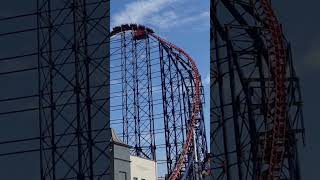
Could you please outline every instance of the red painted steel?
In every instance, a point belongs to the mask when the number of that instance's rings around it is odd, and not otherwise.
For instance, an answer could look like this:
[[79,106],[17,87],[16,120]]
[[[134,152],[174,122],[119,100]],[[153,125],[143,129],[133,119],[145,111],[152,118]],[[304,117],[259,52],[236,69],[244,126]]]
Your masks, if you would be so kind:
[[179,179],[181,171],[185,162],[186,157],[189,152],[193,142],[194,133],[194,127],[196,123],[196,119],[197,115],[200,111],[200,106],[201,102],[200,98],[201,94],[200,81],[200,74],[197,67],[195,62],[185,51],[171,43],[154,34],[150,34],[157,39],[162,43],[165,44],[171,48],[175,49],[177,51],[187,58],[191,65],[193,76],[194,77],[195,89],[194,95],[193,106],[192,118],[189,125],[188,129],[188,133],[186,141],[185,141],[183,149],[177,162],[175,168],[169,178],[169,180],[175,180]]
[[260,1],[263,13],[262,16],[266,24],[267,33],[271,38],[269,43],[268,41],[268,49],[269,61],[271,65],[273,72],[274,79],[275,91],[274,105],[269,104],[270,109],[274,107],[274,112],[273,117],[272,128],[271,145],[270,149],[267,150],[271,152],[269,158],[268,180],[272,180],[276,179],[280,177],[281,169],[281,165],[283,161],[284,157],[286,136],[287,134],[287,123],[286,121],[287,117],[286,88],[285,84],[286,68],[286,49],[284,45],[284,41],[282,29],[280,24],[270,4],[269,0],[262,0]]
[[191,65],[194,81],[194,91],[193,106],[193,110],[190,122],[188,128],[188,133],[182,151],[174,169],[169,178],[169,180],[176,180],[180,177],[183,167],[186,162],[185,161],[188,155],[192,150],[192,146],[194,141],[194,129],[196,124],[197,118],[200,112],[201,100],[201,85],[200,74],[197,67],[195,62],[184,50],[180,48],[160,37],[155,34],[151,29],[141,25],[133,24],[127,24],[115,27],[111,33],[111,36],[120,32],[126,31],[130,31],[130,30],[134,31],[134,38],[138,39],[143,38],[147,35],[153,36],[155,38],[160,42],[165,45],[173,49],[178,52],[182,55],[188,60]]

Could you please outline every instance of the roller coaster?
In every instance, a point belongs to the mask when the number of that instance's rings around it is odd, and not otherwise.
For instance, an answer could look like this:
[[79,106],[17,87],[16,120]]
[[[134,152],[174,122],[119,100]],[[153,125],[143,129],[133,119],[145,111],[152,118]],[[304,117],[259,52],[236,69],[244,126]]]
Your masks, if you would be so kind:
[[[211,26],[210,35],[211,44],[210,135],[210,142],[207,142],[203,108],[204,104],[204,92],[199,71],[194,60],[185,51],[156,34],[153,29],[137,24],[125,24],[115,27],[110,31],[110,1],[73,0],[69,1],[37,0],[37,12],[0,18],[4,30],[1,34],[4,43],[11,50],[4,49],[0,62],[11,65],[1,71],[2,81],[8,84],[8,88],[3,88],[1,103],[2,110],[0,114],[4,122],[3,130],[8,131],[1,141],[1,159],[8,168],[0,175],[15,179],[14,175],[21,174],[31,177],[27,172],[39,168],[27,165],[37,160],[40,168],[39,179],[113,179],[113,172],[110,142],[110,127],[115,129],[122,141],[130,147],[130,154],[157,162],[159,179],[176,180],[301,180],[298,148],[300,140],[304,141],[304,129],[300,83],[294,68],[290,43],[285,37],[283,28],[270,0],[211,0],[210,19]],[[20,120],[37,119],[37,122],[31,122],[21,126]],[[20,137],[14,136],[28,129],[33,132]],[[26,83],[25,90],[21,91],[21,81]],[[29,47],[24,51],[25,41]]]
[[234,179],[279,180],[285,179],[296,180],[301,179],[298,160],[297,140],[300,134],[303,138],[304,127],[303,123],[301,94],[298,80],[292,63],[290,45],[283,35],[282,27],[273,9],[269,0],[248,0],[243,1],[213,0],[211,6],[211,40],[212,46],[211,51],[212,55],[211,64],[211,78],[215,80],[211,86],[211,150],[212,160],[211,167],[213,179]]
[[203,90],[200,75],[195,62],[185,51],[155,34],[153,30],[144,26],[135,24],[125,24],[120,26],[115,27],[111,33],[110,47],[111,51],[111,97],[113,97],[113,93],[120,93],[119,99],[115,99],[111,101],[122,107],[117,110],[122,111],[118,113],[111,110],[115,115],[114,119],[120,119],[120,125],[114,126],[122,136],[122,141],[133,147],[131,153],[134,155],[161,162],[161,159],[157,159],[157,154],[161,153],[161,145],[165,150],[166,175],[169,180],[182,179],[204,179],[202,174],[206,167],[205,160],[208,153],[203,113]]

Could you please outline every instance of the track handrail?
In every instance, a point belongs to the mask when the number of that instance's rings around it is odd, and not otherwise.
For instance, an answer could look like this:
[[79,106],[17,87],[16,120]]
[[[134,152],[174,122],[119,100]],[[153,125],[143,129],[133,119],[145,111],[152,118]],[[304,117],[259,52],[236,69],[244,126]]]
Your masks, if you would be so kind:
[[286,73],[286,49],[284,45],[285,43],[281,26],[274,12],[269,0],[260,0],[261,7],[263,12],[262,17],[265,21],[267,32],[271,37],[270,44],[267,45],[269,58],[273,71],[275,87],[275,106],[274,119],[272,129],[272,135],[271,152],[269,162],[268,176],[268,180],[273,180],[279,176],[280,176],[281,171],[280,167],[283,162],[285,150],[285,145],[287,129],[287,111],[285,79]]
[[119,26],[115,27],[111,33],[111,37],[112,36],[124,31],[143,31],[147,33],[149,35],[157,39],[158,41],[181,54],[187,59],[191,66],[190,66],[192,71],[194,84],[195,84],[194,89],[193,107],[193,111],[191,116],[191,120],[189,123],[188,132],[187,137],[184,144],[183,149],[180,155],[175,167],[168,180],[175,180],[179,179],[186,158],[190,150],[190,147],[192,147],[194,138],[194,130],[196,123],[197,119],[197,115],[200,113],[201,99],[201,85],[200,74],[195,62],[191,57],[190,55],[186,53],[183,49],[180,48],[160,37],[155,34],[153,30],[144,26],[135,24],[126,24]]
[[181,154],[171,175],[170,175],[168,180],[175,180],[179,178],[180,176],[181,170],[183,166],[185,158],[187,155],[189,151],[189,147],[192,145],[194,136],[194,127],[196,124],[196,116],[200,111],[200,106],[201,102],[200,98],[201,94],[200,79],[200,74],[197,67],[195,62],[191,57],[191,56],[187,54],[184,50],[180,48],[160,37],[154,34],[150,34],[157,39],[162,43],[165,44],[171,48],[175,49],[177,51],[187,58],[191,65],[191,68],[193,75],[195,86],[194,96],[193,103],[193,110],[191,118],[191,121],[189,125],[187,137],[186,141],[185,141],[183,149]]

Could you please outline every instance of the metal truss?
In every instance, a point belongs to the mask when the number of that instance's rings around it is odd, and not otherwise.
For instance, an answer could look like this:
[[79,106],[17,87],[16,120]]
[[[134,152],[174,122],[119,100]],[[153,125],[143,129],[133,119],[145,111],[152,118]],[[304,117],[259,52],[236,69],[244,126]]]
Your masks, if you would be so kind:
[[79,0],[64,1],[38,0],[37,8],[38,24],[38,46],[39,106],[40,130],[41,180],[51,179],[55,180],[62,179],[76,179],[80,180],[91,179],[111,179],[110,137],[109,130],[110,126],[109,97],[109,31],[109,1]]
[[122,135],[123,141],[132,147],[131,152],[134,155],[152,160],[158,161],[158,169],[166,168],[166,177],[170,179],[203,179],[202,171],[205,168],[204,163],[207,153],[207,146],[202,108],[203,93],[201,83],[200,76],[195,73],[195,65],[186,54],[185,52],[157,36],[152,30],[143,26],[134,24],[125,24],[114,28],[111,34],[111,112],[112,114],[111,123],[118,133]]
[[211,0],[211,7],[211,128],[211,179],[219,179],[260,180],[264,179],[269,180],[284,179],[297,180],[301,179],[299,170],[297,144],[299,134],[304,132],[301,95],[298,78],[293,67],[290,45],[283,36],[281,26],[272,9],[269,1],[241,0]]

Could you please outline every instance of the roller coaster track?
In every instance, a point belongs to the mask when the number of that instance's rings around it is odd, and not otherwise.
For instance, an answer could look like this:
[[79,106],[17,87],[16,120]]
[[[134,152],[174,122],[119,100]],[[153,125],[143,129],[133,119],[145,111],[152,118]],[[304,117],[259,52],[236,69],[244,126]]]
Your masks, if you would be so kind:
[[287,123],[286,121],[287,117],[286,88],[285,84],[286,68],[286,49],[284,45],[283,32],[280,24],[270,4],[269,0],[260,0],[261,9],[260,14],[261,18],[267,26],[266,29],[267,35],[271,39],[267,39],[267,44],[269,59],[273,71],[275,90],[275,94],[274,105],[270,103],[269,100],[269,111],[274,106],[274,114],[270,112],[271,119],[273,119],[272,126],[272,134],[271,139],[265,138],[271,142],[267,150],[270,151],[270,155],[269,159],[268,180],[276,179],[280,177],[281,169],[280,168],[284,158],[286,138],[287,132]]
[[200,111],[200,106],[201,102],[200,97],[201,92],[200,85],[200,75],[197,67],[195,62],[194,61],[185,51],[171,43],[165,40],[154,34],[151,35],[154,37],[164,44],[165,44],[171,48],[175,49],[177,51],[187,58],[191,65],[195,86],[193,107],[192,118],[189,124],[187,138],[184,145],[182,152],[180,155],[179,159],[176,164],[176,166],[169,178],[169,180],[174,180],[179,179],[180,175],[181,175],[181,171],[183,167],[185,162],[185,158],[189,152],[191,145],[192,147],[194,136],[194,127],[196,123],[197,115]]
[[[190,170],[190,166],[194,162],[187,159],[190,158],[190,154],[194,154],[194,150],[196,145],[194,144],[196,135],[195,130],[197,123],[201,116],[201,80],[199,71],[194,60],[182,49],[155,34],[151,29],[141,25],[133,24],[127,24],[115,27],[111,33],[111,37],[119,33],[126,31],[132,31],[136,37],[140,37],[149,36],[154,38],[158,41],[164,46],[174,51],[173,55],[177,57],[178,61],[182,61],[181,57],[186,60],[190,67],[191,75],[192,80],[194,84],[192,88],[193,96],[191,104],[192,104],[190,121],[188,119],[187,127],[186,132],[187,130],[186,138],[183,144],[183,146],[174,167],[169,175],[168,180],[175,180],[180,179],[187,176]],[[204,167],[200,167],[198,173],[202,173]]]
[[217,76],[217,80],[211,84],[211,133],[211,173],[212,179],[219,180],[243,179],[276,180],[284,179],[297,180],[301,179],[298,157],[297,137],[301,134],[303,139],[304,130],[301,93],[299,83],[299,79],[296,75],[293,65],[290,44],[285,37],[279,20],[270,0],[242,0],[238,1],[228,0],[212,0],[211,5],[211,77]]

